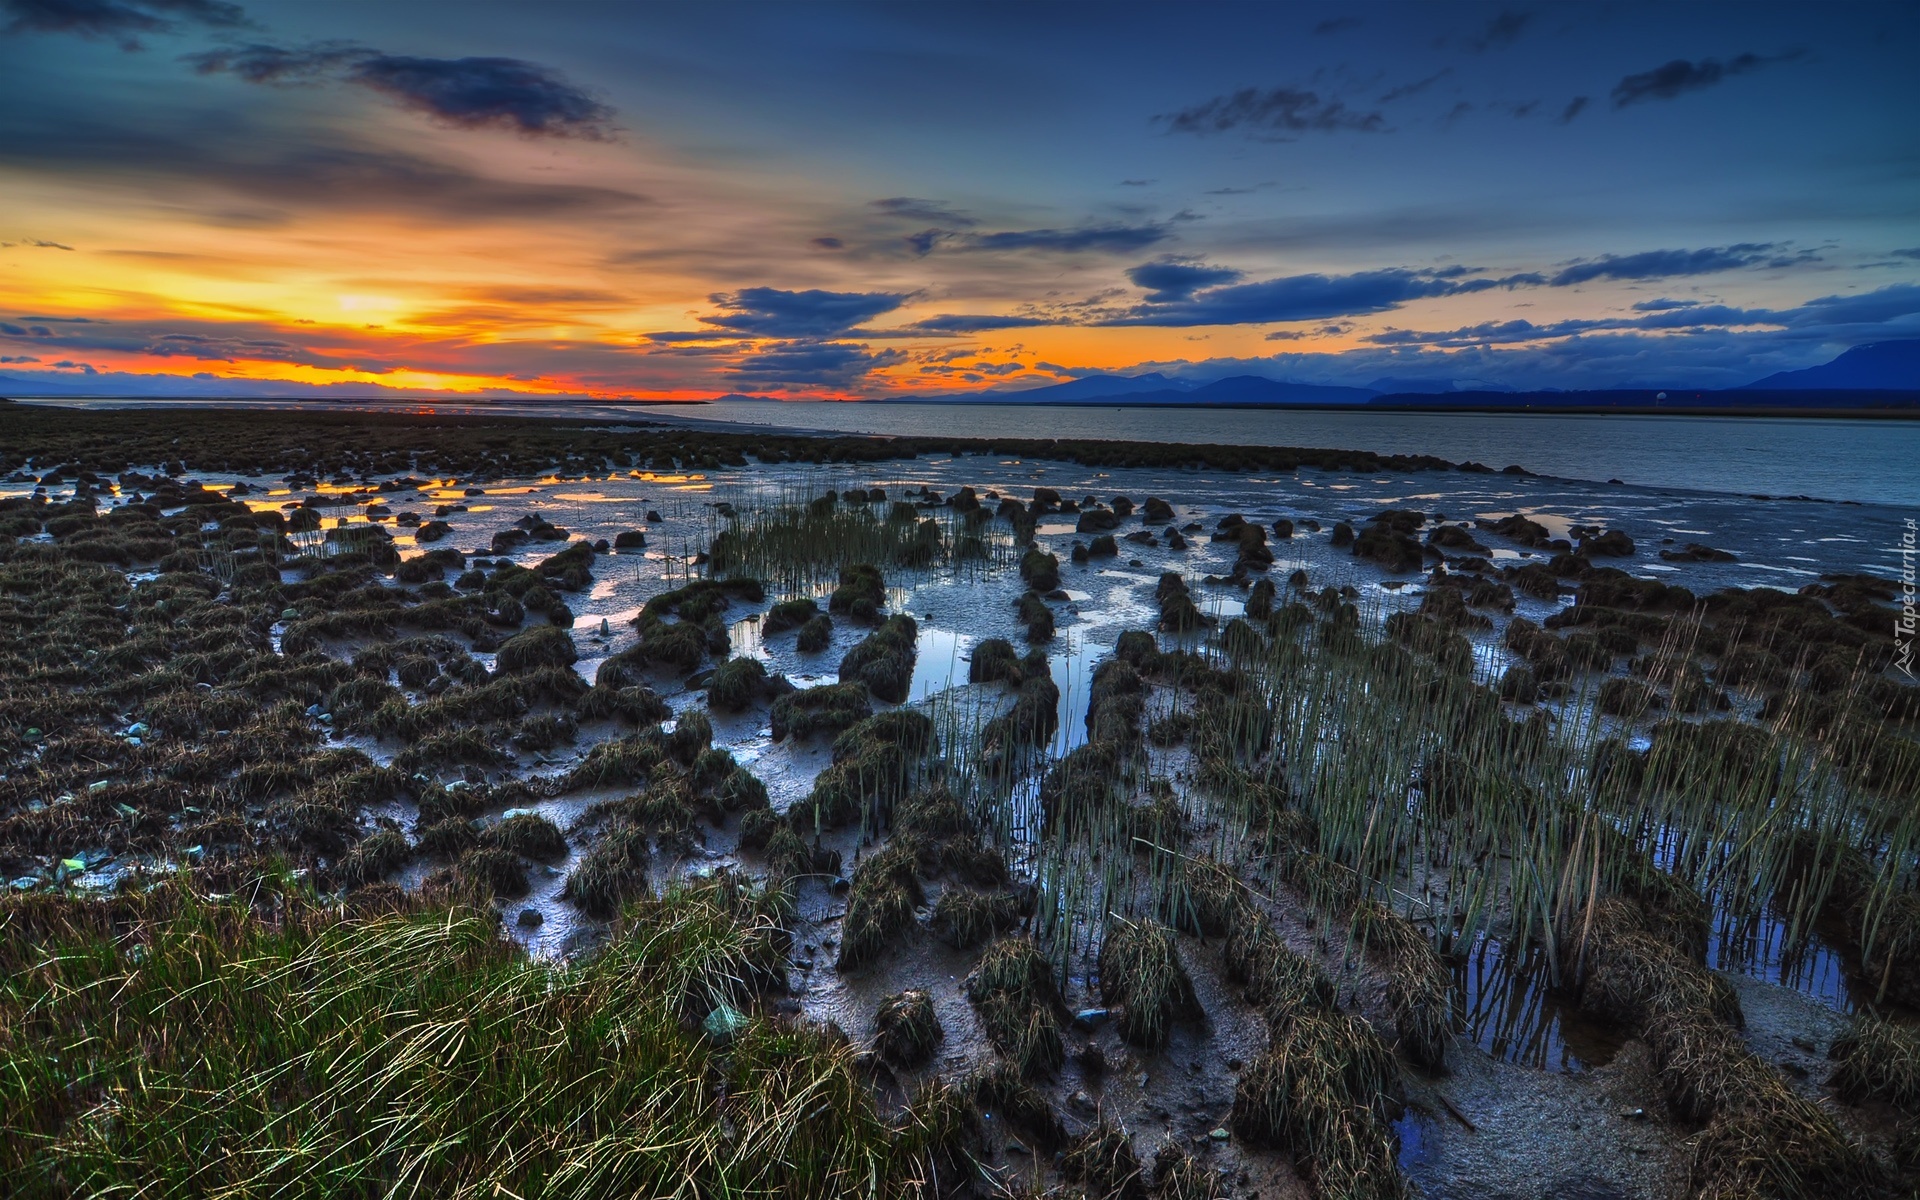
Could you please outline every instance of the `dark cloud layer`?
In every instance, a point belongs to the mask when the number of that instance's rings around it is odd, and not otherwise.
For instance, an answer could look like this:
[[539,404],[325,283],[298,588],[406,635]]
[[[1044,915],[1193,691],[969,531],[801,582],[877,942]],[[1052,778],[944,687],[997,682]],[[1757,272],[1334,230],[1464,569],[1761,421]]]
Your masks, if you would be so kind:
[[1531,20],[1531,14],[1511,11],[1502,11],[1493,17],[1476,37],[1469,42],[1470,48],[1482,52],[1512,44],[1523,32]]
[[524,60],[502,57],[436,58],[387,54],[351,43],[329,42],[294,48],[259,43],[222,48],[187,57],[202,74],[228,73],[252,83],[291,83],[333,78],[372,90],[404,108],[421,113],[441,123],[461,128],[502,128],[530,136],[610,138],[614,112],[548,68]]
[[1353,111],[1337,98],[1325,97],[1310,89],[1283,86],[1265,90],[1247,87],[1156,118],[1176,133],[1209,134],[1237,130],[1269,136],[1291,136],[1311,132],[1381,132],[1385,127],[1385,117],[1377,111]]
[[1569,265],[1552,276],[1549,283],[1557,287],[1575,285],[1599,279],[1641,280],[1705,274],[1742,268],[1773,259],[1774,243],[1741,243],[1725,247],[1690,250],[1659,250],[1621,256],[1607,255]]
[[1470,293],[1543,282],[1539,275],[1519,275],[1499,279],[1467,277],[1466,269],[1455,267],[1432,272],[1393,268],[1336,276],[1309,274],[1212,288],[1169,303],[1146,303],[1101,323],[1129,325],[1190,326],[1277,323],[1365,315],[1389,311],[1413,300]]
[[1189,299],[1196,290],[1236,282],[1243,277],[1243,272],[1230,268],[1164,260],[1140,265],[1129,270],[1126,275],[1134,285],[1148,291],[1146,301],[1153,304],[1170,303]]
[[792,291],[758,287],[710,296],[713,303],[725,310],[721,315],[701,318],[701,322],[738,335],[786,339],[835,337],[900,306],[909,297],[903,293],[855,293],[818,290]]
[[939,201],[909,197],[892,197],[871,201],[869,206],[885,215],[918,222],[925,222],[956,228],[967,228],[978,224],[973,218]]
[[1651,70],[1626,76],[1614,87],[1611,97],[1616,108],[1651,100],[1666,100],[1715,85],[1730,77],[1750,72],[1763,66],[1799,58],[1801,51],[1793,51],[1779,56],[1765,57],[1750,52],[1741,54],[1724,62],[1710,58],[1695,63],[1684,59],[1676,59]]
[[905,241],[914,253],[924,256],[936,250],[955,252],[1005,251],[1078,252],[1102,251],[1120,253],[1136,252],[1164,241],[1173,235],[1165,223],[1133,225],[1110,223],[1059,229],[1012,230],[980,233],[938,228],[928,229],[908,236]]
[[248,24],[241,6],[221,0],[0,0],[0,10],[6,17],[5,32],[69,33],[81,36],[112,38],[129,50],[140,48],[139,34],[179,33],[184,22],[214,28],[237,28]]
[[904,360],[905,353],[897,350],[871,351],[868,346],[846,342],[803,339],[774,343],[747,353],[726,370],[725,374],[753,386],[820,387],[845,387],[856,383],[877,368]]

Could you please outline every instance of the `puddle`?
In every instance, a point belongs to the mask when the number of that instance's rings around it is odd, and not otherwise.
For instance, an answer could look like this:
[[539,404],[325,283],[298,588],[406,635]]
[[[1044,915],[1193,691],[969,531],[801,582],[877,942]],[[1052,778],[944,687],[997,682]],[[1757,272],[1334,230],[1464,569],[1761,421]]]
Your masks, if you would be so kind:
[[1548,970],[1544,954],[1535,946],[1516,959],[1499,940],[1482,935],[1476,938],[1473,950],[1453,966],[1457,1000],[1461,1000],[1461,1036],[1496,1058],[1537,1069],[1575,1074],[1608,1063],[1625,1043],[1624,1035],[1590,1019],[1577,1008],[1572,998],[1548,986]]
[[915,662],[908,703],[918,703],[967,681],[967,657],[975,638],[948,630],[921,624],[918,635]]

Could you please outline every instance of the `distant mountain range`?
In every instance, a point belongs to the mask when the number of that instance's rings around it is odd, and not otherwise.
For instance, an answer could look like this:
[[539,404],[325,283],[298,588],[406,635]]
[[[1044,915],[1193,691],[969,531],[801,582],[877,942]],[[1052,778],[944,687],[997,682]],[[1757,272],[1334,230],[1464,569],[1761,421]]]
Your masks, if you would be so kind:
[[1806,369],[1776,373],[1746,386],[1748,390],[1849,389],[1906,390],[1920,389],[1920,338],[1869,344],[1851,348],[1829,363]]
[[1717,390],[1639,389],[1570,392],[1557,389],[1529,392],[1483,386],[1464,391],[1445,381],[1382,377],[1363,387],[1296,383],[1245,374],[1202,384],[1155,373],[1134,376],[1098,375],[1036,388],[965,393],[913,398],[917,402],[1122,406],[1135,405],[1215,407],[1245,405],[1468,407],[1774,407],[1845,408],[1847,400],[1832,393],[1861,392],[1904,393],[1863,398],[1862,407],[1920,407],[1920,339],[1856,346],[1825,365],[1775,374],[1738,388]]

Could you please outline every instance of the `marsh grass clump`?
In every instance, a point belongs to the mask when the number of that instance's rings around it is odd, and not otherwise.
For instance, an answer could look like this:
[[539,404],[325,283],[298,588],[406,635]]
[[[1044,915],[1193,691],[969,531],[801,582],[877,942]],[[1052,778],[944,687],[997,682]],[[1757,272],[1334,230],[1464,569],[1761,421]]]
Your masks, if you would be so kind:
[[1007,892],[980,892],[948,887],[934,904],[930,927],[935,936],[956,950],[968,950],[986,943],[1016,927],[1020,921],[1021,905],[1018,898]]
[[749,657],[732,658],[717,668],[708,685],[708,702],[710,706],[724,712],[739,713],[750,707],[755,699],[765,688],[768,682],[767,671],[758,659]]
[[966,980],[965,987],[991,1043],[1024,1078],[1057,1072],[1066,1059],[1060,1028],[1062,1005],[1053,967],[1030,938],[1009,936],[991,944]]
[[970,683],[1003,682],[1017,687],[1024,677],[1019,654],[1007,639],[992,638],[978,643],[972,650],[969,662],[968,679]]
[[551,820],[537,813],[519,813],[508,817],[483,831],[479,838],[482,845],[499,848],[538,862],[551,862],[566,858],[568,845],[564,834]]
[[552,625],[544,625],[516,634],[501,645],[496,658],[498,669],[503,673],[516,673],[546,667],[568,667],[579,657],[573,639],[565,630]]
[[590,846],[568,878],[562,894],[590,917],[603,920],[616,916],[625,904],[649,893],[648,866],[650,856],[644,832],[631,825],[619,824],[604,831]]
[[803,689],[780,696],[771,706],[772,739],[777,742],[789,737],[804,737],[816,733],[839,733],[871,715],[871,704],[864,686],[858,683],[839,683]]
[[1425,934],[1408,919],[1379,901],[1367,900],[1356,906],[1352,916],[1353,939],[1384,960],[1388,976],[1386,996],[1399,1036],[1399,1046],[1416,1065],[1432,1071],[1444,1065],[1445,1050],[1453,1031],[1453,989],[1451,973]]
[[917,648],[918,626],[911,616],[900,615],[889,618],[877,631],[849,650],[838,671],[842,683],[863,683],[878,698],[889,703],[902,703],[907,699]]
[[655,768],[668,757],[664,738],[657,726],[637,733],[605,741],[593,746],[584,759],[569,772],[564,781],[563,790],[637,785],[646,782]]
[[877,825],[917,782],[922,761],[934,747],[932,721],[923,714],[902,708],[869,716],[836,737],[832,749],[833,763],[816,777],[808,797],[789,808],[789,819],[798,827],[819,830],[838,827],[854,819],[869,819]]
[[1184,579],[1178,573],[1166,572],[1160,578],[1156,591],[1156,598],[1160,612],[1159,628],[1168,632],[1183,633],[1198,630],[1212,624],[1212,618],[1203,613],[1193,599]]
[[1152,1169],[1152,1187],[1155,1200],[1224,1200],[1228,1194],[1220,1177],[1170,1138],[1155,1153]]
[[519,855],[508,850],[483,843],[462,853],[454,864],[453,872],[456,879],[482,889],[494,896],[511,899],[525,896],[529,890],[526,867]]
[[1837,1064],[1828,1084],[1850,1101],[1878,1099],[1912,1114],[1920,1114],[1920,1032],[1869,1013],[1857,1014],[1829,1049],[1829,1058]]
[[1172,931],[1156,922],[1115,922],[1108,927],[1099,959],[1102,999],[1121,1007],[1120,1033],[1127,1042],[1153,1050],[1164,1046],[1175,1021],[1198,1017],[1200,1008],[1191,981],[1180,958]]
[[979,1110],[1005,1122],[1043,1150],[1052,1150],[1065,1144],[1068,1136],[1064,1122],[1042,1092],[1031,1085],[1012,1063],[998,1061],[977,1070],[960,1084],[961,1089]]
[[828,612],[841,614],[865,623],[877,623],[886,605],[886,591],[884,578],[879,568],[867,563],[851,565],[841,571],[839,583],[829,598]]
[[836,970],[852,970],[872,962],[890,946],[903,940],[916,924],[915,909],[926,900],[916,872],[916,851],[912,845],[896,840],[861,864],[854,872],[836,965]]
[[1409,1193],[1396,1161],[1397,1148],[1387,1119],[1397,1107],[1393,1091],[1397,1076],[1390,1052],[1361,1017],[1330,1012],[1310,1011],[1282,1015],[1272,1024],[1272,1046],[1241,1073],[1228,1122],[1236,1137],[1250,1145],[1288,1150],[1313,1183],[1316,1194],[1326,1197],[1401,1200]]
[[816,601],[810,597],[802,597],[777,603],[770,607],[762,619],[761,628],[762,635],[770,635],[802,627],[819,615],[819,607]]
[[928,1062],[945,1034],[934,1008],[932,996],[924,990],[910,989],[883,999],[875,1015],[875,1049],[883,1057],[904,1067],[916,1067]]
[[1055,555],[1036,549],[1026,551],[1020,560],[1018,568],[1020,576],[1034,592],[1045,594],[1056,590],[1060,587],[1059,560]]
[[1335,1007],[1336,988],[1316,962],[1287,946],[1264,913],[1250,907],[1230,927],[1222,958],[1227,979],[1244,987],[1247,1000],[1267,1013],[1270,1023],[1293,1011],[1332,1011]]
[[1131,1138],[1124,1129],[1103,1119],[1070,1144],[1060,1164],[1061,1175],[1069,1181],[1084,1184],[1091,1195],[1111,1200],[1147,1200],[1146,1178],[1142,1166],[1133,1150]]
[[338,867],[339,877],[350,886],[359,886],[380,881],[410,861],[415,850],[397,830],[381,829],[360,840],[341,861]]
[[796,648],[803,653],[817,653],[828,648],[832,639],[833,625],[830,617],[823,613],[808,619],[801,628],[796,641]]

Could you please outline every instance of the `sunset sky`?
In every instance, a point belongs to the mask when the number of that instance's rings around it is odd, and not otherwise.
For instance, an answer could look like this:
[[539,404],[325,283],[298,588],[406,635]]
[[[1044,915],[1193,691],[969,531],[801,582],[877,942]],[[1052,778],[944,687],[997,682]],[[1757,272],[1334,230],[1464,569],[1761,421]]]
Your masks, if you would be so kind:
[[1392,386],[1412,381],[1516,387],[1727,386],[1828,360],[1846,347],[1920,332],[1920,4],[1114,5],[380,3],[193,0],[0,0],[0,393],[201,394],[438,389],[611,396],[861,397],[1031,386],[1102,372]]

